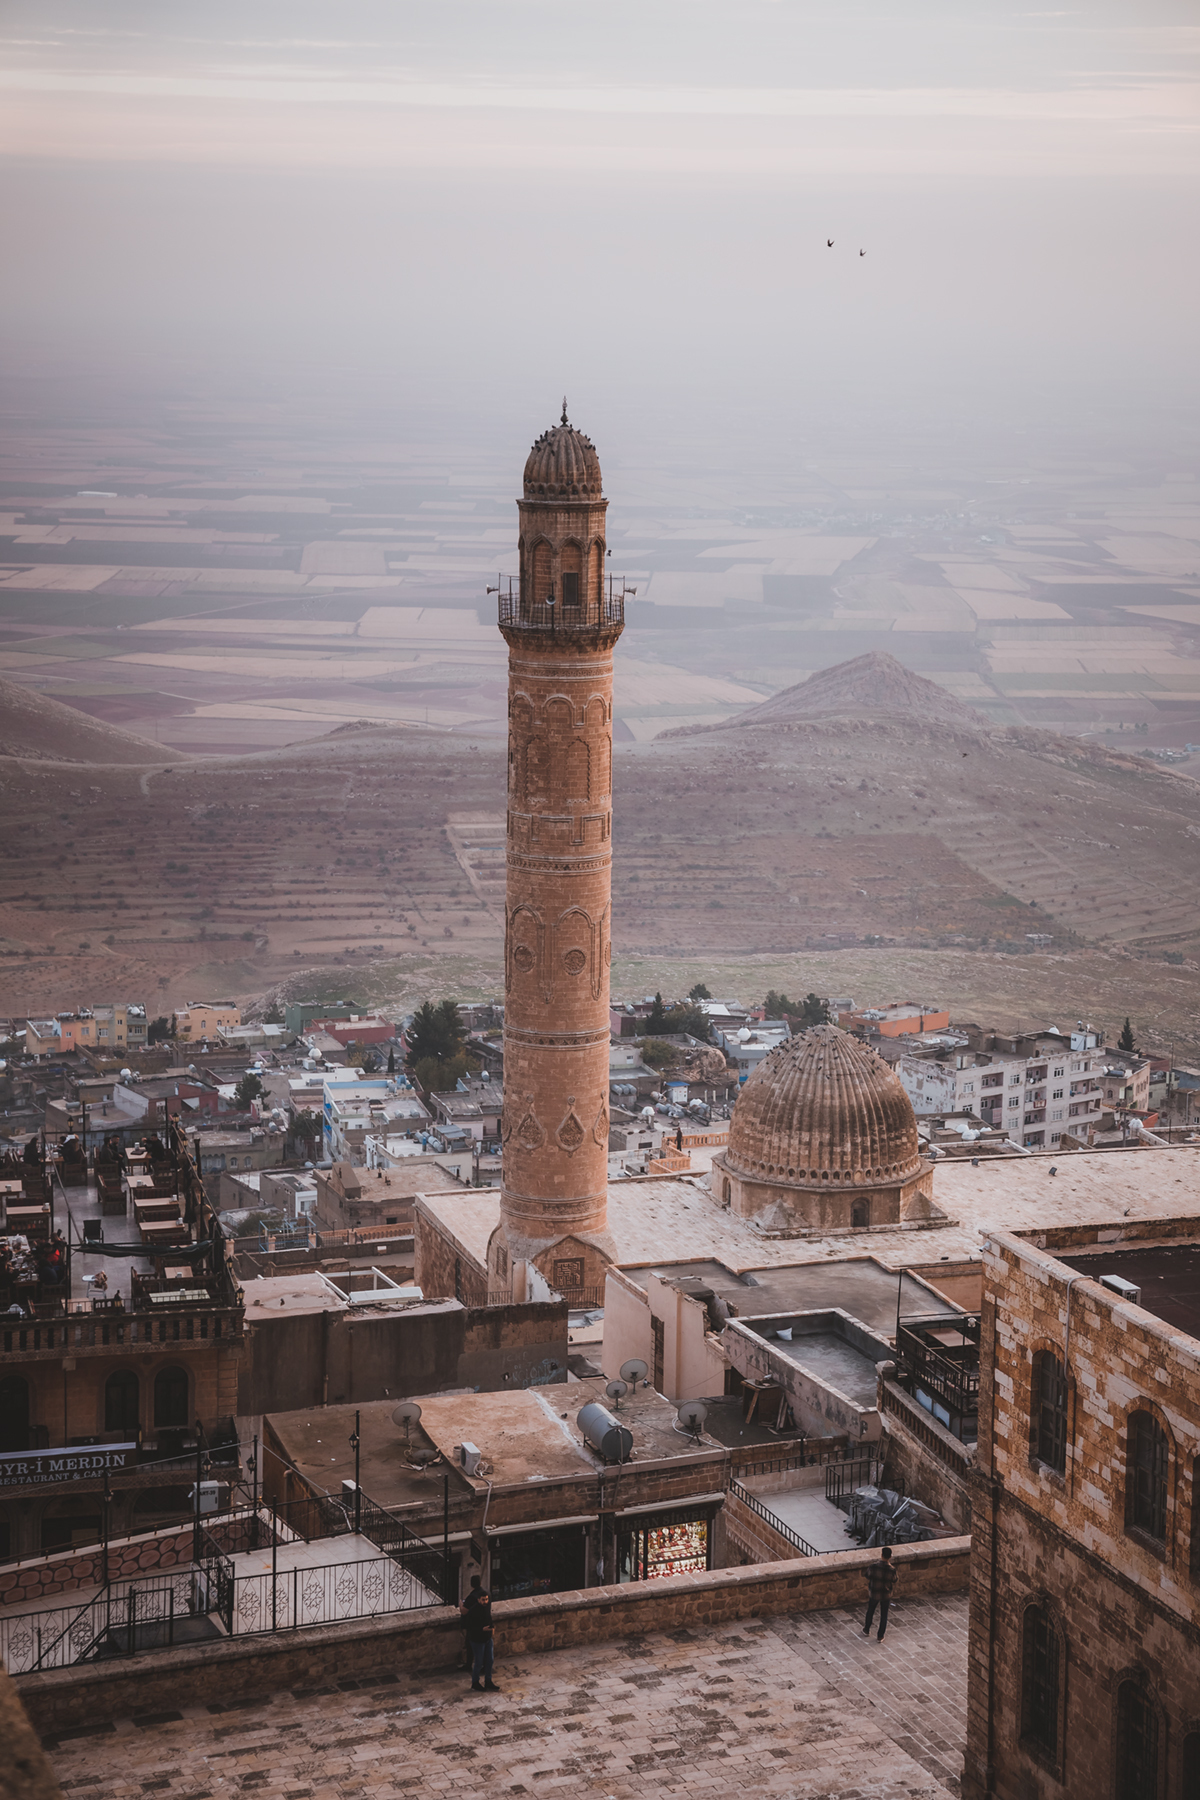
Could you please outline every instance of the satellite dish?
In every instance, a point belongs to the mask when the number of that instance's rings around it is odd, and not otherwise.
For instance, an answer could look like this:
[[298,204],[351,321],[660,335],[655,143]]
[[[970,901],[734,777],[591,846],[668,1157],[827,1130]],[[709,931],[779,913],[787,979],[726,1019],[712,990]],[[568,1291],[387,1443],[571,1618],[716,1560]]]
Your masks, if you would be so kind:
[[689,1435],[698,1437],[703,1427],[708,1411],[702,1402],[686,1402],[678,1408],[677,1421],[680,1427]]
[[405,1440],[409,1439],[412,1426],[421,1420],[421,1407],[416,1403],[411,1401],[401,1402],[395,1407],[391,1415],[393,1423],[404,1428]]
[[413,1451],[409,1461],[417,1468],[420,1473],[424,1474],[430,1465],[439,1460],[440,1452],[431,1448],[420,1448]]
[[648,1376],[648,1364],[640,1358],[632,1358],[622,1364],[620,1370],[620,1379],[632,1386]]
[[606,1393],[615,1403],[619,1403],[620,1398],[624,1397],[629,1390],[626,1381],[622,1379],[617,1379],[609,1382],[606,1387]]

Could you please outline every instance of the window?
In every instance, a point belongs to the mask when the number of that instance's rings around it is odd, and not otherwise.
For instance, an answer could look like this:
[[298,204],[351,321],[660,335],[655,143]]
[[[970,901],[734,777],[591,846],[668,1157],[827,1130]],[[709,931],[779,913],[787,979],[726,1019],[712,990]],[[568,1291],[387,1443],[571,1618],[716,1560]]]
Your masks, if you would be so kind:
[[1153,1540],[1157,1545],[1165,1545],[1169,1459],[1169,1442],[1165,1432],[1150,1412],[1138,1411],[1129,1416],[1127,1432],[1126,1508],[1126,1526]]
[[564,607],[578,609],[580,602],[580,578],[578,573],[570,573],[564,572],[561,576],[562,603]]
[[1017,1086],[1021,1084],[1022,1077],[1019,1073],[1011,1076],[1010,1081],[1010,1085]]
[[1021,1104],[1021,1099],[1020,1095],[1011,1095],[1008,1103],[1010,1108],[1018,1108]]
[[1057,1758],[1059,1727],[1060,1662],[1058,1635],[1048,1609],[1039,1605],[1031,1605],[1025,1610],[1023,1634],[1021,1737],[1023,1741],[1052,1758]]
[[1062,1066],[1054,1068],[1053,1073],[1054,1077],[1058,1078],[1063,1076],[1065,1071],[1065,1066]]
[[1052,1099],[1059,1100],[1064,1099],[1064,1090],[1061,1088],[1057,1088],[1052,1091]]
[[1200,1731],[1191,1731],[1183,1739],[1181,1800],[1200,1800]]
[[139,1383],[136,1374],[130,1370],[120,1370],[109,1376],[105,1388],[105,1431],[136,1434],[139,1426],[140,1400]]
[[154,1423],[156,1428],[173,1429],[186,1428],[189,1421],[189,1393],[187,1372],[183,1368],[176,1366],[162,1369],[155,1377],[154,1388]]
[[851,1225],[855,1228],[861,1228],[868,1227],[870,1223],[870,1202],[861,1198],[853,1203],[851,1211]]
[[[1200,1455],[1193,1460],[1192,1477],[1191,1543],[1190,1550],[1190,1571],[1193,1576],[1200,1577]],[[1200,1793],[1196,1799],[1200,1800]]]
[[1117,1762],[1115,1792],[1116,1800],[1158,1800],[1158,1719],[1144,1679],[1130,1678],[1121,1683],[1118,1692],[1117,1725]]
[[1043,1351],[1035,1357],[1033,1375],[1034,1430],[1033,1435],[1035,1456],[1039,1461],[1060,1474],[1065,1474],[1067,1431],[1067,1384],[1063,1364],[1052,1351]]

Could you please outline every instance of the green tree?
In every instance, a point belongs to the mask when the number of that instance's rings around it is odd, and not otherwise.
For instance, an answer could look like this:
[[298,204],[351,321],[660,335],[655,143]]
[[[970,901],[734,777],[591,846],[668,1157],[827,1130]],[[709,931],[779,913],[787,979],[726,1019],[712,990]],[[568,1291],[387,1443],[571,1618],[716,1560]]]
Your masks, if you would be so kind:
[[454,1000],[445,1000],[436,1004],[426,1000],[418,1009],[405,1033],[406,1051],[406,1066],[424,1090],[452,1088],[459,1075],[451,1075],[452,1066],[461,1065],[460,1073],[466,1073],[465,1045],[468,1033]]
[[703,1042],[709,1041],[711,1034],[710,1021],[698,1005],[681,1004],[674,1007],[665,1015],[664,1030],[671,1034],[687,1034]]
[[773,989],[768,991],[764,1001],[764,1009],[768,1018],[782,1018],[797,1013],[798,1009],[790,999],[784,994]]
[[644,1063],[652,1069],[661,1069],[671,1062],[677,1054],[675,1047],[657,1038],[647,1038],[641,1046],[641,1056]]
[[697,982],[689,991],[688,998],[697,1002],[711,1000],[712,996],[706,985],[702,982]]
[[661,992],[657,992],[646,1020],[646,1030],[649,1036],[660,1035],[667,1030],[666,1019],[666,1013]]
[[1131,1054],[1135,1052],[1135,1041],[1130,1019],[1127,1015],[1118,1040],[1118,1047],[1121,1052]]
[[172,1035],[172,1021],[165,1016],[158,1016],[151,1021],[148,1027],[147,1036],[148,1044],[152,1045],[158,1042],[167,1041]]
[[263,1097],[266,1091],[258,1076],[248,1071],[236,1085],[234,1096],[238,1111],[248,1111],[252,1102]]

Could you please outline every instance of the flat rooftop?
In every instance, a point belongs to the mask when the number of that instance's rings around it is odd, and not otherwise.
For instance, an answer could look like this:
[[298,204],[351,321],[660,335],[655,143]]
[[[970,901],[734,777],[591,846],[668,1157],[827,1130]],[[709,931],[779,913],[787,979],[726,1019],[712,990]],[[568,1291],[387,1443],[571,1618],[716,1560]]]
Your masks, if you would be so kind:
[[[1194,1216],[1200,1212],[1200,1146],[1182,1146],[982,1159],[976,1168],[968,1161],[940,1161],[934,1168],[934,1199],[951,1222],[917,1230],[896,1228],[792,1238],[769,1238],[717,1203],[702,1182],[676,1177],[616,1180],[608,1185],[608,1222],[622,1268],[654,1267],[673,1262],[684,1245],[696,1261],[716,1261],[736,1272],[783,1265],[846,1260],[849,1246],[892,1270],[980,1258],[982,1234],[994,1229],[1019,1231],[1085,1224],[1108,1224],[1120,1229],[1126,1220]],[[425,1199],[432,1216],[479,1262],[485,1262],[490,1235],[500,1222],[500,1197],[496,1190],[462,1190]]]
[[[866,1255],[835,1262],[766,1266],[736,1274],[717,1261],[709,1260],[658,1265],[650,1272],[666,1281],[692,1276],[736,1307],[739,1316],[823,1310],[841,1308],[884,1337],[894,1338],[898,1305],[903,1317],[943,1310],[946,1302],[922,1280],[908,1273],[900,1275]],[[641,1270],[624,1271],[636,1282]]]
[[1073,1270],[1098,1280],[1104,1275],[1115,1275],[1142,1288],[1140,1305],[1168,1325],[1200,1341],[1200,1243],[1190,1242],[1167,1246],[1133,1249],[1099,1249],[1088,1254],[1062,1255],[1057,1259]]
[[859,1608],[712,1625],[698,1622],[694,1631],[615,1639],[511,1658],[504,1649],[503,1608],[498,1612],[496,1695],[471,1695],[464,1675],[440,1668],[397,1672],[394,1663],[329,1691],[280,1692],[249,1703],[233,1692],[213,1710],[180,1692],[178,1712],[158,1720],[122,1717],[49,1748],[54,1772],[65,1791],[111,1800],[157,1788],[185,1800],[203,1793],[250,1789],[269,1795],[369,1794],[372,1800],[409,1800],[413,1793],[565,1794],[571,1796],[710,1795],[727,1790],[797,1800],[851,1793],[882,1800],[948,1800],[959,1791],[966,1737],[967,1596],[908,1602],[900,1588],[884,1644],[862,1637]]
[[[427,1476],[418,1474],[409,1463],[413,1449],[439,1449],[459,1485],[485,1495],[489,1483],[496,1488],[594,1475],[604,1464],[585,1442],[575,1422],[581,1407],[596,1399],[612,1410],[602,1377],[520,1390],[417,1396],[423,1414],[408,1439],[391,1418],[398,1398],[361,1405],[338,1405],[270,1415],[271,1428],[288,1456],[315,1487],[332,1491],[353,1474],[354,1454],[348,1444],[359,1413],[361,1482],[364,1490],[375,1502],[388,1507],[428,1501],[446,1469],[438,1462]],[[633,1461],[653,1462],[721,1449],[717,1441],[702,1435],[699,1443],[674,1429],[677,1408],[649,1387],[638,1387],[621,1400],[618,1416],[634,1437]],[[491,1470],[487,1476],[468,1479],[458,1462],[455,1448],[465,1442],[474,1443]]]
[[[799,1330],[790,1342],[762,1332],[772,1352],[782,1355],[819,1381],[859,1407],[869,1410],[877,1405],[877,1385],[875,1361],[834,1330],[817,1330],[801,1334]],[[758,1332],[758,1326],[754,1320],[746,1320],[747,1329]]]

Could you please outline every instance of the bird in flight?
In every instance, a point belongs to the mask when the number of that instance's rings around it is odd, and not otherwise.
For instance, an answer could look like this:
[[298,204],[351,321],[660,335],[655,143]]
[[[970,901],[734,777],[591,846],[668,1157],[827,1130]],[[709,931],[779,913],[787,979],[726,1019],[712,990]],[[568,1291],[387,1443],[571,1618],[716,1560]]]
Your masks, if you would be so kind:
[[827,240],[827,247],[833,247],[834,243],[834,240]]
[[859,256],[864,258],[865,254],[865,250],[860,249]]

